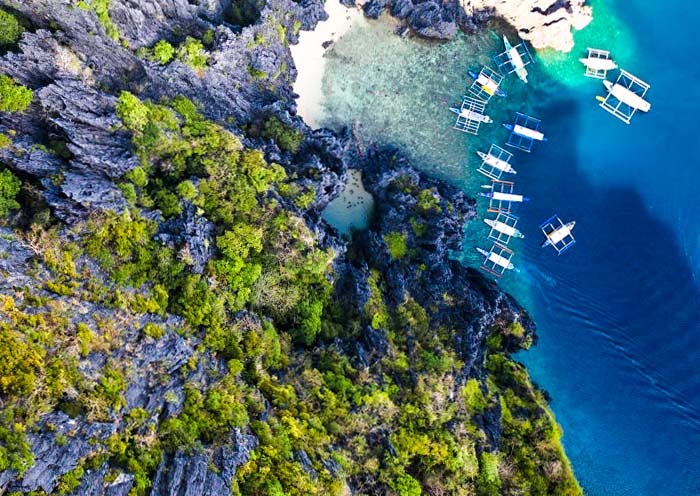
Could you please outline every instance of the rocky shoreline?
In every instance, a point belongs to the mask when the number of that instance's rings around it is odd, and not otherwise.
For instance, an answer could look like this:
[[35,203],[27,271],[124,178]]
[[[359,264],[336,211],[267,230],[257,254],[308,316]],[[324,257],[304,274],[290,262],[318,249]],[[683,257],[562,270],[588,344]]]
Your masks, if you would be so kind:
[[[0,492],[90,495],[327,494],[459,494],[519,494],[536,484],[541,494],[580,494],[543,396],[509,354],[533,344],[535,326],[522,307],[477,272],[450,259],[450,251],[461,249],[462,224],[476,216],[474,201],[455,188],[417,173],[394,149],[357,151],[349,134],[310,129],[296,114],[292,86],[296,73],[289,50],[301,29],[312,29],[325,15],[321,1],[268,0],[259,11],[234,10],[232,4],[177,0],[130,3],[1,0],[0,5],[25,23],[21,40],[0,57],[0,71],[34,92],[32,102],[24,112],[0,112],[0,132],[9,142],[0,148],[0,163],[23,182],[18,204],[0,232],[0,339],[19,354],[3,368],[0,392]],[[344,186],[348,167],[361,169],[378,206],[369,229],[347,242],[319,214]],[[409,8],[398,8],[419,33],[430,37],[469,25],[456,6],[444,11],[427,3]],[[179,49],[160,59],[154,48],[162,41]],[[241,183],[226,174],[239,168],[248,174]],[[246,200],[255,208],[238,211]],[[235,244],[261,237],[243,248]]]
[[[449,40],[455,36],[458,30],[473,32],[495,18],[503,20],[513,27],[521,38],[528,41],[537,49],[550,48],[567,53],[573,49],[573,31],[583,29],[592,19],[592,8],[586,5],[584,0],[558,0],[553,3],[541,0],[534,0],[526,2],[510,2],[506,0],[454,0],[446,2],[439,2],[432,0],[369,0],[360,4],[366,17],[377,19],[385,11],[398,19],[405,21],[406,27],[418,35],[427,38],[441,40]],[[357,5],[355,0],[343,0],[343,4],[349,6]]]

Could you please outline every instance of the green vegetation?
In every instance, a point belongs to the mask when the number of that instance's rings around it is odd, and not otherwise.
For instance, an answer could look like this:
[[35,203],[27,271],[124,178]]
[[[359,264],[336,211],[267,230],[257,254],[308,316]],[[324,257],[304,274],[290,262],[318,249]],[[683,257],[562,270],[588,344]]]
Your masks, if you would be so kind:
[[575,478],[569,463],[563,452],[560,440],[561,431],[548,407],[542,392],[534,388],[524,367],[499,353],[488,355],[487,367],[494,384],[500,391],[500,400],[503,431],[501,440],[503,453],[508,453],[509,462],[514,464],[516,469],[509,478],[502,481],[502,490],[510,494],[523,493],[537,495],[555,494],[565,496],[579,496],[583,493]]
[[254,80],[262,80],[268,77],[268,74],[264,71],[250,67],[248,67],[248,71],[251,76]]
[[398,260],[404,257],[407,254],[406,237],[404,234],[396,232],[386,233],[383,238],[387,246],[388,250],[390,254],[393,259]]
[[316,192],[313,186],[309,185],[305,187],[302,187],[296,183],[288,183],[286,184],[281,184],[278,188],[281,195],[286,198],[292,199],[295,205],[301,209],[306,209],[313,204],[316,198]]
[[170,43],[165,40],[160,40],[154,45],[153,50],[153,55],[155,59],[161,64],[166,64],[171,61],[174,57],[175,53],[175,49]]
[[25,87],[15,82],[11,77],[4,75],[0,75],[0,111],[7,112],[21,112],[27,109],[32,100],[33,94],[32,90]]
[[15,45],[19,39],[24,30],[17,18],[10,13],[0,8],[0,49],[6,49]]
[[0,219],[6,217],[10,212],[12,210],[18,209],[21,205],[15,200],[21,188],[21,182],[10,170],[4,169],[0,169]]
[[[38,283],[0,297],[0,469],[26,470],[33,462],[26,435],[46,412],[57,410],[90,422],[116,422],[117,431],[108,438],[90,440],[96,451],[59,479],[56,494],[69,494],[88,469],[106,463],[134,475],[133,495],[146,495],[161,459],[178,451],[210,453],[228,441],[232,428],[254,433],[260,443],[248,461],[236,470],[232,495],[340,495],[346,480],[365,494],[520,495],[581,496],[561,447],[560,432],[541,392],[534,388],[523,367],[505,355],[532,340],[528,329],[501,313],[492,326],[484,370],[477,364],[466,364],[454,348],[465,332],[443,317],[470,303],[446,293],[423,306],[410,286],[397,293],[394,281],[370,265],[366,282],[368,296],[361,309],[350,303],[333,271],[334,251],[324,248],[301,216],[281,205],[291,201],[305,209],[316,197],[306,179],[292,176],[222,126],[204,118],[193,101],[180,97],[155,103],[123,91],[115,109],[140,164],[118,180],[131,205],[123,213],[99,212],[82,225],[71,227],[71,236],[37,224],[16,234],[35,255],[33,276]],[[170,388],[163,398],[170,406],[183,402],[177,414],[166,416],[166,410],[127,409],[126,394],[129,384],[144,377],[130,350],[171,340],[175,331],[195,350],[177,372],[185,388],[170,384],[171,363],[148,363],[148,379]],[[187,209],[212,222],[211,260],[197,263],[188,243],[175,237],[165,244],[157,234],[161,224],[143,211],[158,209],[166,220]],[[399,178],[390,186],[405,189],[416,201],[411,224],[416,236],[423,235],[430,217],[447,206],[436,190],[420,189],[407,178]],[[258,132],[292,153],[300,147],[303,137],[274,117],[257,127]],[[393,259],[408,258],[407,235],[397,231],[383,237]],[[346,260],[359,266],[366,262],[361,245],[350,244]],[[503,429],[499,449],[489,443],[488,427]],[[56,444],[71,443],[71,434],[60,430]],[[16,178],[8,196],[13,200],[19,187]],[[357,343],[376,343],[356,352]],[[175,329],[171,313],[182,318]],[[86,313],[85,307],[105,310]],[[307,459],[315,474],[305,469]]]
[[423,214],[434,212],[439,214],[441,211],[441,207],[440,207],[437,199],[431,190],[427,189],[423,189],[419,194],[417,198],[417,203],[416,207],[419,212]]
[[152,338],[156,339],[161,337],[165,334],[165,330],[157,324],[151,323],[149,322],[144,326],[142,330],[144,334]]
[[206,69],[209,56],[206,52],[202,42],[194,38],[188,36],[183,43],[177,48],[177,58],[182,62],[186,64],[199,73],[200,73]]
[[478,414],[483,413],[487,405],[487,402],[477,380],[472,378],[468,380],[462,390],[462,393],[467,411],[473,414]]
[[75,5],[82,10],[90,11],[94,11],[97,16],[100,23],[108,36],[113,40],[118,41],[120,37],[119,31],[110,18],[108,10],[110,0],[78,0]]
[[262,136],[266,138],[274,140],[282,150],[288,151],[294,153],[298,150],[303,140],[303,136],[301,132],[284,123],[278,118],[275,116],[271,116],[264,122],[262,130]]
[[56,492],[60,495],[64,495],[69,493],[80,485],[80,482],[84,474],[84,469],[79,464],[76,468],[68,472],[61,477],[56,488]]

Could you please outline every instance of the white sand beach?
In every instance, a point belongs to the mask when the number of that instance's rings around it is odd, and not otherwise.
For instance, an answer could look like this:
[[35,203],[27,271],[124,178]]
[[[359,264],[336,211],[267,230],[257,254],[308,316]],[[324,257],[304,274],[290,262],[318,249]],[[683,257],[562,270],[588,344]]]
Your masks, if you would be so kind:
[[319,23],[314,31],[301,31],[298,44],[290,46],[291,51],[298,74],[293,89],[300,97],[296,100],[299,115],[313,128],[319,127],[322,114],[321,102],[322,98],[322,78],[324,73],[326,48],[322,44],[329,41],[337,41],[356,23],[365,21],[361,11],[357,8],[347,8],[340,4],[338,0],[328,0],[324,6],[329,16],[328,20]]

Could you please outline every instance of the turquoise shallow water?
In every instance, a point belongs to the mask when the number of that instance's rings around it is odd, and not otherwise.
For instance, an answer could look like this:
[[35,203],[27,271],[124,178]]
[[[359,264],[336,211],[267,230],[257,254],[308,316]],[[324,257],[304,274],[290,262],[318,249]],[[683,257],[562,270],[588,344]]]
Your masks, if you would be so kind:
[[[700,142],[696,137],[700,68],[691,57],[700,5],[684,0],[607,0],[594,2],[595,24],[577,36],[577,49],[569,58],[578,58],[589,43],[610,47],[621,65],[651,83],[652,113],[637,116],[629,127],[597,108],[593,97],[603,89],[600,82],[580,77],[581,67],[563,57],[546,53],[532,69],[528,87],[511,78],[505,85],[510,97],[495,101],[487,107],[495,122],[475,139],[452,130],[448,104],[457,103],[464,88],[464,69],[486,63],[498,44],[489,32],[437,46],[395,37],[380,21],[350,32],[331,50],[324,80],[326,126],[354,123],[361,140],[399,144],[425,172],[447,179],[474,195],[484,181],[475,171],[476,151],[504,141],[507,133],[501,126],[517,108],[541,118],[550,142],[538,146],[532,155],[516,154],[517,186],[534,200],[518,212],[526,238],[513,243],[520,272],[503,277],[502,284],[530,310],[539,326],[540,345],[521,355],[536,381],[554,397],[552,406],[565,431],[564,445],[586,493],[592,496],[625,495],[700,495],[700,285],[700,188],[697,177]],[[539,248],[537,224],[554,212],[577,221],[578,244],[561,258]],[[464,263],[476,264],[472,246],[481,243],[486,228],[480,221],[472,223],[465,233]]]

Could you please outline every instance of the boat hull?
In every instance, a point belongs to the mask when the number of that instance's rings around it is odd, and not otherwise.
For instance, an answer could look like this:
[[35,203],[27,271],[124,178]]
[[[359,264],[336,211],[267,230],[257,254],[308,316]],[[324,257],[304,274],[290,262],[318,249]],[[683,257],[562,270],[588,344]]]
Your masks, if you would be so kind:
[[506,224],[502,222],[497,221],[493,219],[484,219],[484,222],[490,227],[497,231],[497,232],[505,234],[512,237],[520,238],[524,237],[520,231],[513,227]]
[[522,195],[505,193],[495,192],[486,192],[488,193],[481,192],[479,195],[487,198],[500,201],[505,201],[517,203],[530,201],[529,197],[524,196]]
[[611,59],[599,58],[591,57],[593,58],[584,58],[578,59],[582,64],[588,68],[594,70],[604,70],[604,71],[616,69],[618,67],[616,63]]
[[522,137],[537,141],[547,141],[547,139],[543,133],[518,125],[508,124],[502,124],[506,129],[515,134]]
[[525,83],[529,82],[527,80],[528,73],[526,69],[525,70],[525,65],[520,55],[514,47],[510,43],[506,36],[504,34],[503,39],[505,48],[508,54],[508,56],[514,68],[514,71],[519,79],[520,79]]
[[643,112],[647,112],[651,109],[651,104],[624,86],[605,80],[603,83],[607,90],[617,99],[633,108]]

